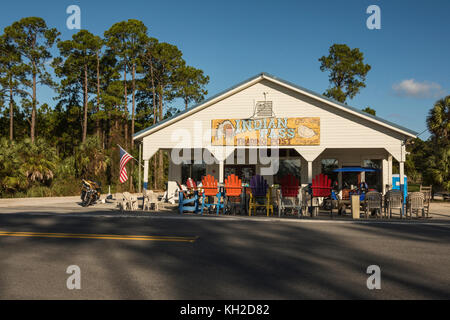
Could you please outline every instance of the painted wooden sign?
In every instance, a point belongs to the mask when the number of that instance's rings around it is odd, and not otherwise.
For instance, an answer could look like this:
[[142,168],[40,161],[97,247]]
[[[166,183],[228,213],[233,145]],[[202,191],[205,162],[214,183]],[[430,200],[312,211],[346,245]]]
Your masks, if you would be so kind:
[[309,145],[320,145],[320,117],[305,117],[303,118],[273,118],[251,119],[215,119],[211,120],[211,144],[219,146],[251,146],[274,145],[288,145],[292,146]]

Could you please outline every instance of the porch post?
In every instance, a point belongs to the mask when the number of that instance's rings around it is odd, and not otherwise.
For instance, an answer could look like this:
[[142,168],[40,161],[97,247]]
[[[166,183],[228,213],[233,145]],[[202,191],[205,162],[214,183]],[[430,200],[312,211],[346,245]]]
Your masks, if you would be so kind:
[[139,175],[138,182],[138,192],[141,193],[142,191],[142,186],[141,181],[142,177],[141,172],[142,154],[142,143],[143,142],[139,143],[139,147],[138,168],[138,177]]
[[308,183],[312,183],[313,175],[313,161],[307,161],[308,165]]
[[[342,188],[342,172],[339,172],[338,175],[338,185],[340,191]],[[338,168],[342,168],[342,163],[341,159],[338,159]]]
[[326,149],[320,146],[297,146],[293,148],[303,157],[303,158],[307,163],[307,174],[308,184],[312,183],[313,175],[313,161]]
[[[404,165],[406,158],[406,151],[405,142],[404,144],[402,140],[401,151],[401,155],[399,163],[399,170],[400,186],[400,190],[404,196],[405,185],[404,184]],[[404,204],[406,199],[405,198],[403,203],[402,210],[402,215],[404,215]]]
[[224,166],[225,162],[230,155],[234,152],[235,148],[230,146],[222,147],[210,146],[212,147],[208,147],[209,152],[212,154],[219,163],[219,183],[223,183],[224,181]]
[[224,182],[224,160],[220,160],[219,163],[219,182],[222,183]]
[[404,163],[402,160],[400,163],[399,161],[399,165],[400,179],[400,183],[401,189],[403,189],[404,183]]
[[391,154],[389,154],[388,159],[388,181],[389,187],[390,185],[392,189],[392,173],[393,175],[392,170],[393,172],[392,162],[393,158]]
[[[361,183],[366,182],[365,176],[365,172],[360,172],[360,181]],[[363,167],[364,167],[364,161],[365,160],[361,159],[360,166]]]
[[[403,196],[404,194],[404,187],[405,189],[404,180],[404,161],[400,161],[402,162],[399,162],[399,168],[400,186],[400,190]],[[402,217],[404,214],[404,205],[402,207]],[[403,205],[405,202],[406,198],[405,200],[404,198]]]
[[382,158],[382,192],[384,195],[387,191],[386,185],[389,183],[388,176],[388,161],[385,157],[383,160]]
[[144,189],[146,189],[147,191],[148,185],[148,177],[149,163],[149,159],[154,155],[155,155],[159,148],[157,147],[153,147],[153,146],[150,141],[145,138],[144,139],[142,143],[143,143],[142,153],[142,157],[144,160],[144,177],[143,181]]
[[146,191],[147,190],[148,184],[148,174],[149,164],[149,160],[147,159],[148,160],[144,160],[144,170],[143,187]]

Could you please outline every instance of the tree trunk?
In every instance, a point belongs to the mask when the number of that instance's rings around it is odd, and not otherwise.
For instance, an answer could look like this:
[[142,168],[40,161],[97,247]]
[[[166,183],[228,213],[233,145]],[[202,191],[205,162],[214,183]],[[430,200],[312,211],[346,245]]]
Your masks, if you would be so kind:
[[[132,110],[131,129],[131,151],[133,150],[134,146],[134,139],[133,141],[135,122],[135,64],[133,64],[132,69]],[[130,176],[130,187],[133,191],[133,178],[134,177]],[[132,162],[131,169],[132,173],[134,170],[134,162]]]
[[153,125],[155,125],[157,121],[157,111],[155,86],[154,81],[154,77],[152,61],[151,63],[150,61],[151,78],[152,92],[153,104],[153,108],[154,118]]
[[[150,65],[151,77],[152,91],[153,97],[152,95],[153,101],[153,108],[154,118],[153,125],[155,125],[157,121],[157,110],[156,97],[156,93],[154,81],[153,65],[151,59],[151,55],[150,58]],[[153,159],[154,168],[153,177],[154,188],[157,189],[157,160],[155,155]]]
[[10,141],[13,141],[13,126],[14,122],[13,105],[13,95],[12,82],[10,77],[10,102],[9,100],[10,104]]
[[97,108],[96,127],[97,135],[100,139],[100,121],[98,117],[98,115],[100,107],[100,67],[99,54],[97,51],[96,55],[97,63],[97,104]]
[[133,139],[135,127],[135,64],[133,64],[132,71],[132,113],[131,132],[131,147],[133,150],[134,145],[134,141]]
[[125,144],[125,148],[129,147],[128,146],[128,130],[127,111],[128,113],[127,104],[127,92],[126,73],[126,68],[125,66],[124,73],[124,114],[125,124],[124,128]]
[[88,87],[87,83],[88,79],[87,70],[87,65],[85,65],[84,68],[84,107],[83,126],[83,131],[82,142],[84,143],[86,139],[87,135],[87,124],[88,104]]
[[35,62],[33,62],[33,74],[32,87],[33,85],[32,92],[32,105],[31,124],[31,131],[30,135],[31,137],[31,141],[34,145],[35,137],[36,115],[36,69]]
[[161,84],[160,86],[159,99],[159,120],[162,121],[163,119],[163,93],[164,89]]
[[[159,150],[159,160],[158,177],[160,181],[160,186],[164,185],[163,184],[164,174],[163,155],[163,151],[161,150]],[[162,86],[160,86],[161,90],[160,89],[159,102],[159,116],[160,122],[163,118],[163,91]]]
[[111,140],[111,118],[110,113],[108,110],[107,116],[106,123],[103,134],[105,142],[105,148],[110,148]]

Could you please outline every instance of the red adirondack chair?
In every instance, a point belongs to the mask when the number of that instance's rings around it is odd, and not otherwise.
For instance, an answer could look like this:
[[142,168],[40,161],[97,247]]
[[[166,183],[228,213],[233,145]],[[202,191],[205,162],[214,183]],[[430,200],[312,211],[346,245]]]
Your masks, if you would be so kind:
[[278,213],[280,217],[282,210],[283,212],[288,208],[297,208],[299,216],[301,213],[301,205],[299,195],[300,182],[293,174],[289,174],[285,176],[280,180],[280,186],[281,190],[278,208]]
[[[224,207],[224,203],[225,202],[221,201],[222,195],[222,194],[218,189],[218,183],[216,179],[211,175],[207,175],[207,176],[202,177],[202,186],[203,190],[202,201],[201,213],[203,214],[204,207],[208,207],[208,209],[213,206],[217,207],[216,208],[216,214],[219,214],[219,210]],[[206,203],[206,197],[216,197],[218,198],[217,203]]]
[[183,189],[182,185],[177,181],[176,182],[177,186],[179,190],[179,193],[182,193],[184,197],[185,198],[189,198],[189,195],[187,191]]
[[225,184],[226,196],[231,197],[238,197],[241,195],[242,191],[242,184],[241,179],[239,179],[236,175],[232,174],[225,179]]
[[186,181],[186,185],[189,190],[197,190],[197,186],[195,181],[191,178],[188,178]]
[[240,210],[243,210],[241,203],[242,185],[242,181],[236,175],[232,174],[225,179],[225,195],[227,200],[226,205],[227,212],[228,211],[232,211],[234,215],[236,212],[236,206],[240,204]]
[[204,190],[204,195],[207,196],[216,196],[218,191],[217,186],[217,181],[212,175],[208,175],[203,177],[202,178],[202,187]]
[[299,179],[298,179],[294,176],[292,174],[288,174],[281,179],[281,193],[282,197],[296,197],[298,196],[299,184]]
[[202,196],[202,192],[197,185],[194,179],[190,178],[189,177],[186,181],[186,185],[189,194],[195,194],[193,193],[197,192],[199,196]]
[[313,197],[330,197],[331,195],[331,179],[327,178],[329,177],[323,174],[318,174],[312,181],[312,185]]
[[[325,175],[321,173],[314,178],[313,177],[312,184],[312,192],[311,204],[312,206],[313,198],[321,197],[326,198],[330,198],[331,196],[332,186],[331,188],[332,181]],[[332,206],[330,206],[331,208],[331,216],[332,214]]]

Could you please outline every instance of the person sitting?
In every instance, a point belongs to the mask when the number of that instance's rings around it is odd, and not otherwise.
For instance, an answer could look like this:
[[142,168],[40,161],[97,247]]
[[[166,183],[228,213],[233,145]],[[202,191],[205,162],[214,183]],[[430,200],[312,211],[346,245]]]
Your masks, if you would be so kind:
[[362,182],[359,184],[359,188],[360,194],[365,193],[368,191],[368,184],[366,182]]

